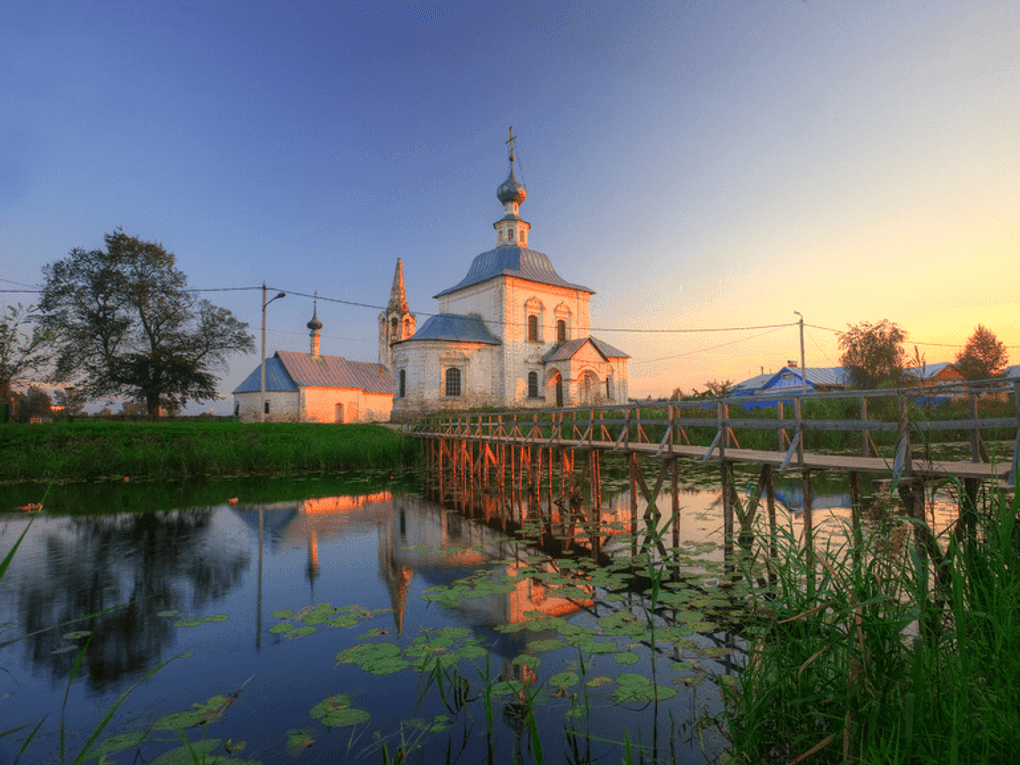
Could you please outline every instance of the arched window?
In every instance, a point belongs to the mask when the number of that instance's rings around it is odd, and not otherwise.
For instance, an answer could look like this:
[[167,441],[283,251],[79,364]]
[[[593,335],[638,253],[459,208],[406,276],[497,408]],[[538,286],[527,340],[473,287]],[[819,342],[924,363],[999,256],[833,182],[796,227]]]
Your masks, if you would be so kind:
[[398,397],[401,398],[405,397],[406,393],[406,370],[400,369],[398,375]]
[[341,403],[337,403],[335,406],[335,423],[344,423],[344,405]]
[[461,395],[461,369],[454,367],[446,369],[445,380],[445,395],[448,397]]
[[556,404],[557,407],[564,407],[564,394],[562,377],[558,375],[557,376],[555,384]]
[[567,340],[566,324],[565,320],[561,319],[557,321],[557,342],[563,342]]
[[539,398],[539,392],[538,373],[534,371],[528,373],[528,398]]
[[534,314],[528,316],[528,340],[532,342],[539,342],[538,331],[538,316]]
[[391,320],[391,326],[390,341],[391,343],[399,339],[398,330],[399,325],[398,318],[394,317]]

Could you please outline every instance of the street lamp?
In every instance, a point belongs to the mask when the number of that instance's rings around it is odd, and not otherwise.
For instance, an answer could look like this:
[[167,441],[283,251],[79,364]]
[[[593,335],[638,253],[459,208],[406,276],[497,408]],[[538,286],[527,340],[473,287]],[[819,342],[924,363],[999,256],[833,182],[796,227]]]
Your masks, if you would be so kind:
[[270,300],[266,301],[266,286],[263,282],[262,289],[262,325],[261,348],[261,392],[260,415],[260,423],[264,423],[265,419],[266,397],[266,373],[265,369],[266,359],[266,308],[272,302],[278,299],[286,297],[286,293],[280,292]]
[[799,321],[800,343],[800,356],[802,387],[802,395],[806,393],[806,374],[805,359],[804,336],[804,319],[802,314],[798,311],[793,312],[800,317]]

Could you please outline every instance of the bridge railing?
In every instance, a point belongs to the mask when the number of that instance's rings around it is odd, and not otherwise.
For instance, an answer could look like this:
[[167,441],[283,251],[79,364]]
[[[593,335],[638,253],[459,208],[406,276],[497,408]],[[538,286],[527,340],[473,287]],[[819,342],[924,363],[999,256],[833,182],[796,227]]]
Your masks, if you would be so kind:
[[1020,462],[1020,378],[1000,378],[986,381],[946,383],[867,391],[804,392],[798,387],[786,387],[752,395],[732,395],[711,399],[636,402],[544,409],[511,410],[496,412],[436,412],[409,426],[410,434],[422,437],[452,437],[507,441],[546,446],[566,445],[626,451],[636,444],[655,444],[655,456],[683,451],[685,446],[708,447],[701,459],[724,458],[727,449],[735,448],[785,452],[781,467],[803,465],[804,449],[845,452],[859,449],[859,455],[892,458],[898,472],[909,467],[913,447],[930,443],[961,442],[968,445],[971,462],[1006,461],[1007,455],[989,454],[987,441],[1012,441],[1010,484]]

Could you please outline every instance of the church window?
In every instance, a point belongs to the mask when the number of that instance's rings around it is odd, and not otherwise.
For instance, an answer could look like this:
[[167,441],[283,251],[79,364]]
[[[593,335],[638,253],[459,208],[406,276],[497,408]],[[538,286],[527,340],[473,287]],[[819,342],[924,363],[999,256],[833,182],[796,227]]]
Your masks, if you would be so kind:
[[562,342],[566,341],[567,337],[566,332],[566,322],[562,319],[557,321],[557,342]]
[[537,372],[533,371],[528,373],[528,397],[533,399],[539,397],[539,391],[538,376]]
[[406,370],[400,369],[398,375],[398,397],[401,398],[405,397],[406,393]]
[[446,369],[445,378],[445,395],[449,397],[461,395],[461,369],[454,367]]
[[508,230],[508,237],[509,241],[513,241],[514,239],[514,231],[512,228]]
[[391,326],[390,341],[391,343],[398,339],[398,327],[399,325],[397,317],[393,317],[391,320]]
[[606,383],[606,400],[612,400],[612,378],[607,376]]
[[528,316],[528,340],[532,342],[539,342],[538,331],[538,316],[534,314]]
[[234,415],[235,417],[239,416],[240,410],[240,403],[236,401],[234,409]]
[[270,403],[267,399],[264,403],[264,413],[269,415],[270,411]]
[[502,242],[503,238],[503,232],[504,231],[500,230],[498,232],[498,242]]

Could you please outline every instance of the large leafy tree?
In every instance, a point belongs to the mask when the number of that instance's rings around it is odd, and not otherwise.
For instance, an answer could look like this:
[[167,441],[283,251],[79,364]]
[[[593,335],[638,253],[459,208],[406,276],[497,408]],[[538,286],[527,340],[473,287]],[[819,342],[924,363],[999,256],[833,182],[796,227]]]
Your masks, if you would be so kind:
[[32,307],[18,306],[7,306],[0,318],[0,409],[4,405],[11,406],[13,402],[13,385],[23,383],[42,372],[51,362],[54,351],[51,334],[34,322],[37,318]]
[[902,381],[906,358],[903,344],[908,334],[895,323],[885,319],[875,324],[863,322],[856,325],[848,325],[848,330],[839,336],[839,346],[842,352],[840,360],[851,385],[856,388],[865,389],[877,388],[884,383],[898,384]]
[[1008,363],[1008,355],[1005,345],[997,339],[994,333],[979,324],[973,334],[968,340],[963,351],[956,356],[956,365],[962,377],[967,380],[975,380],[988,379],[1001,375],[1005,370]]
[[45,285],[40,306],[44,327],[57,333],[61,339],[56,366],[57,378],[79,381],[81,389],[92,397],[115,395],[144,400],[150,419],[158,419],[161,406],[176,408],[190,400],[201,401],[217,398],[215,370],[225,367],[229,354],[254,350],[254,341],[246,326],[229,311],[197,298],[186,287],[186,275],[175,267],[175,257],[158,243],[143,241],[118,230],[105,236],[106,249],[73,249],[68,257],[44,267]]

